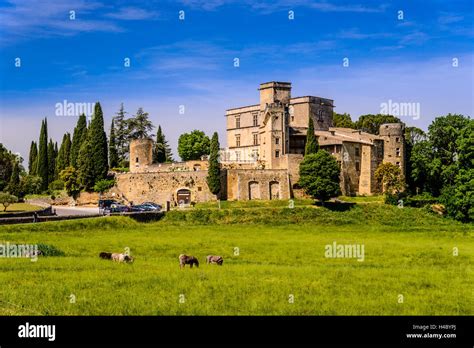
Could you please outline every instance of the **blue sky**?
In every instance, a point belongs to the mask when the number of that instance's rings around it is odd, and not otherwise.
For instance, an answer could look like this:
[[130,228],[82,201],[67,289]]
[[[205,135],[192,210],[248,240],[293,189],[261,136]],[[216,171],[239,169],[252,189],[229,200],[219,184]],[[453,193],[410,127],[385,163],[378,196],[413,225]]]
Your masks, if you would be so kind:
[[[221,138],[221,145],[225,145],[225,109],[258,103],[258,83],[275,80],[293,82],[293,96],[314,95],[334,99],[337,113],[348,112],[355,119],[362,114],[380,112],[380,104],[388,101],[420,103],[420,119],[402,118],[407,124],[425,129],[435,117],[449,112],[473,115],[473,63],[474,23],[472,0],[325,1],[290,0],[257,1],[253,0],[105,1],[2,0],[0,4],[0,142],[27,159],[30,141],[38,138],[41,119],[47,115],[50,135],[59,142],[65,131],[72,132],[77,117],[55,117],[55,104],[64,100],[81,103],[101,101],[108,127],[121,102],[132,115],[140,105],[148,112],[155,126],[160,123],[176,154],[177,136],[186,131],[201,129],[210,134],[217,130]],[[130,58],[130,67],[124,67],[124,58]],[[343,58],[349,58],[349,67],[343,67]],[[21,58],[21,67],[15,67],[16,57]],[[234,67],[234,58],[240,59],[240,67]],[[75,11],[76,20],[70,20],[70,11]],[[184,114],[179,113],[180,104],[185,106]],[[295,19],[289,20],[289,11],[293,11]],[[453,59],[458,59],[458,67],[453,67]],[[403,20],[398,19],[399,11],[403,11]],[[186,17],[179,19],[181,9]]]

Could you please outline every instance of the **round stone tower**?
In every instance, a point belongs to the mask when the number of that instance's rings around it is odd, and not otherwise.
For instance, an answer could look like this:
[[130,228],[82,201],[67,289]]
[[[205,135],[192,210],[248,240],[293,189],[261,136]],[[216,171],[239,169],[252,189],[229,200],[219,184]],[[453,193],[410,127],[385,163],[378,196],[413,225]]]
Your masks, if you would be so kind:
[[384,140],[384,145],[383,150],[384,154],[383,158],[383,162],[388,162],[399,166],[403,175],[405,175],[405,150],[404,125],[401,123],[389,123],[380,125],[379,134]]
[[135,139],[130,142],[130,172],[135,173],[142,172],[146,172],[148,168],[152,163],[152,159],[153,139]]

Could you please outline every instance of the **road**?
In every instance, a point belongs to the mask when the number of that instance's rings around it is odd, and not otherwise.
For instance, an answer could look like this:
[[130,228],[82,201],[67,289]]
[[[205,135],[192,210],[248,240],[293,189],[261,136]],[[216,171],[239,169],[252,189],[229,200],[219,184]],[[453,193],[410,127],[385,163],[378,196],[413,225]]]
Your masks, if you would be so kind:
[[99,208],[97,207],[80,207],[58,206],[52,206],[53,210],[55,210],[57,215],[59,216],[72,215],[94,215],[99,214]]

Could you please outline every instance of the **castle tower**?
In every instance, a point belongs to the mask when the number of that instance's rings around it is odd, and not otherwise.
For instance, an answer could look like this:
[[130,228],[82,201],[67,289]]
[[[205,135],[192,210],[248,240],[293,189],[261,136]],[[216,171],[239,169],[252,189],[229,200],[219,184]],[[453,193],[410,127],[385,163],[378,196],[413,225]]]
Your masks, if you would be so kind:
[[261,150],[260,157],[265,163],[266,168],[271,169],[279,169],[282,156],[288,152],[289,138],[289,116],[288,109],[291,97],[291,83],[283,82],[269,82],[260,84],[260,104],[261,122],[259,131],[260,139],[260,146]]
[[135,139],[130,142],[130,172],[135,173],[146,172],[148,168],[152,163],[152,159],[153,139]]
[[384,141],[383,151],[384,153],[383,158],[383,162],[391,163],[399,166],[403,175],[406,176],[405,153],[405,149],[404,126],[402,123],[388,123],[380,125],[379,133],[380,137],[382,137]]

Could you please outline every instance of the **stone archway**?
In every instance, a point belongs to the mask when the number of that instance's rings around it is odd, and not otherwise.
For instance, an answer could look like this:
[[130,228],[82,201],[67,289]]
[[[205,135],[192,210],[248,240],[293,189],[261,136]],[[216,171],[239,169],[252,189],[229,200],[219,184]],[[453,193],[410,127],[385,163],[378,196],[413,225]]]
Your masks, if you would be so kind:
[[260,186],[258,182],[256,181],[250,181],[248,185],[249,199],[250,200],[261,199],[260,190]]
[[177,201],[178,205],[189,205],[191,202],[191,191],[188,189],[179,189],[177,192]]
[[280,199],[280,183],[277,181],[271,181],[269,184],[269,195],[271,200],[276,200]]

